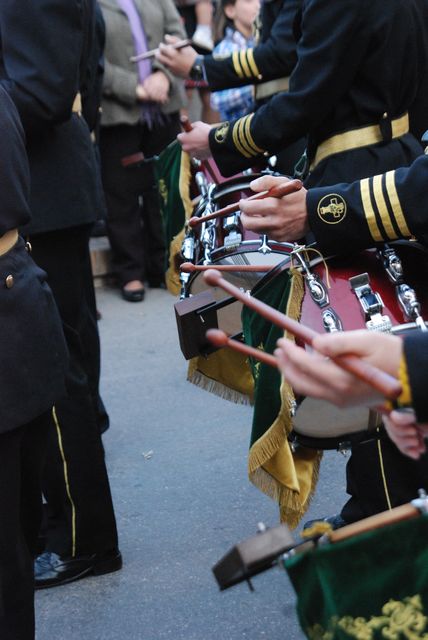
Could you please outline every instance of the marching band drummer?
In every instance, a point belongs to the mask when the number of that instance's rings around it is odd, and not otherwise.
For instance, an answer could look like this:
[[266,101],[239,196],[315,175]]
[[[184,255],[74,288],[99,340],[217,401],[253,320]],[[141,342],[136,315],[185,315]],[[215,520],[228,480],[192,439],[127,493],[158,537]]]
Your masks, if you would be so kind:
[[[280,199],[269,198],[262,201],[241,201],[241,219],[246,228],[257,233],[266,233],[272,240],[289,242],[303,238],[310,230],[314,235],[319,249],[324,255],[361,250],[377,243],[415,236],[423,241],[427,231],[427,221],[420,212],[420,205],[426,200],[428,177],[428,156],[421,156],[408,168],[402,168],[352,183],[299,191]],[[341,511],[341,518],[347,523],[386,509],[388,501],[393,506],[405,503],[413,498],[419,487],[428,486],[428,467],[426,455],[416,462],[404,457],[387,438],[381,441],[383,469],[387,485],[387,496],[379,471],[379,458],[376,443],[355,446],[347,466],[348,492],[352,497]],[[290,378],[290,383],[298,382],[296,390],[312,395],[315,389],[306,387],[307,378],[320,384],[321,376],[325,375],[323,395],[316,396],[338,403],[345,400],[351,404],[361,388],[342,371],[339,375],[339,387],[334,386],[334,380],[314,361],[315,355],[303,357],[299,350],[302,359],[298,375]],[[425,333],[406,338],[405,347],[413,398],[418,420],[422,422],[428,421],[425,381],[426,377],[420,374],[428,364]],[[387,341],[400,345],[400,339],[374,332],[365,336],[370,345],[365,351],[359,351],[349,338],[342,350],[373,358],[373,363],[383,368],[383,358],[394,355],[394,347],[382,344]],[[268,189],[285,178],[266,176],[252,182],[251,186],[256,191]],[[338,353],[345,337],[338,335],[317,338],[321,345],[337,345]],[[281,348],[297,368],[295,347],[282,342]],[[393,414],[393,421],[389,423],[392,434],[396,423],[408,422],[409,418]],[[397,375],[400,354],[397,349],[390,373]],[[423,342],[423,349],[419,349],[419,341]],[[417,448],[417,457],[423,452]],[[368,402],[364,395],[360,401]],[[401,425],[395,428],[401,433]],[[341,523],[335,518],[333,524]],[[323,350],[328,356],[333,353]]]
[[308,185],[332,184],[342,180],[354,180],[400,166],[408,166],[421,151],[418,141],[425,128],[428,92],[428,47],[427,28],[428,8],[426,0],[409,3],[404,0],[335,0],[304,0],[299,24],[295,25],[298,61],[290,77],[289,90],[274,96],[254,113],[216,127],[201,123],[194,123],[193,130],[179,135],[184,150],[201,159],[212,155],[222,174],[228,176],[254,165],[262,156],[274,154],[299,138],[308,135]]
[[[258,107],[265,102],[273,95],[282,91],[287,91],[289,86],[289,77],[293,70],[297,61],[294,27],[303,0],[263,0],[260,16],[261,28],[259,42],[255,47],[244,48],[229,55],[200,55],[191,47],[177,50],[167,44],[160,45],[160,53],[157,58],[176,75],[197,81],[205,80],[212,92],[253,84],[256,104]],[[295,165],[305,148],[305,140],[301,139],[280,152],[277,156],[276,169],[292,176]],[[166,41],[172,45],[177,38],[167,36]]]
[[48,439],[52,406],[65,392],[64,378],[67,362],[66,349],[61,324],[52,294],[46,283],[46,274],[36,266],[29,254],[28,247],[18,235],[17,228],[30,221],[29,199],[30,187],[30,174],[26,154],[24,133],[15,105],[2,85],[0,91],[0,127],[2,134],[0,149],[0,198],[2,203],[0,215],[0,258],[2,338],[0,345],[0,380],[2,392],[0,411],[0,634],[1,640],[32,640],[34,636],[34,583],[33,558],[36,554],[38,534],[42,510],[41,478]]

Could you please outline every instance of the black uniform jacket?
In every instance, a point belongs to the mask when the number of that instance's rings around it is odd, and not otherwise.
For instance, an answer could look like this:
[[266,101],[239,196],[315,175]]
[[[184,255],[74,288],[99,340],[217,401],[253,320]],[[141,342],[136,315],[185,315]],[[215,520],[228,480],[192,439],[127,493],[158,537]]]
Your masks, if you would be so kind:
[[428,423],[428,395],[427,390],[428,368],[428,333],[419,332],[415,332],[411,335],[406,336],[404,343],[404,349],[412,397],[412,403],[419,423]]
[[91,0],[0,0],[0,82],[10,94],[17,107],[26,133],[31,175],[31,203],[32,221],[25,230],[27,234],[62,229],[92,222],[96,218],[97,193],[95,157],[87,124],[82,117],[72,111],[72,106],[87,68],[86,58],[90,41],[89,33],[94,27],[94,4]]
[[[427,33],[428,16],[426,0],[304,0],[301,22],[301,35],[297,44],[298,61],[290,79],[290,90],[275,96],[255,113],[212,130],[210,134],[210,145],[214,158],[225,176],[255,164],[253,159],[265,153],[272,154],[308,133],[310,156],[319,144],[336,133],[383,122],[383,126],[408,111],[410,115],[410,129],[417,137],[426,127],[422,116],[427,113],[428,52]],[[386,142],[390,133],[388,126],[384,127]]]
[[261,16],[261,42],[254,48],[248,48],[227,57],[204,56],[204,64],[207,80],[211,90],[216,90],[248,84],[255,84],[290,75],[297,61],[296,50],[296,43],[293,31],[296,15],[302,3],[302,0],[265,0],[262,7]]
[[[0,387],[2,391],[2,400],[0,404],[0,433],[22,426],[50,408],[64,391],[64,371],[66,352],[61,325],[52,295],[45,281],[45,273],[36,266],[26,249],[23,239],[19,239],[16,245],[6,253],[0,256],[0,322],[2,329],[2,338],[0,342]],[[4,88],[0,86],[0,127],[2,138],[0,148],[0,235],[26,223],[30,217],[28,204],[30,185],[29,169],[25,149],[25,137],[15,106]]]

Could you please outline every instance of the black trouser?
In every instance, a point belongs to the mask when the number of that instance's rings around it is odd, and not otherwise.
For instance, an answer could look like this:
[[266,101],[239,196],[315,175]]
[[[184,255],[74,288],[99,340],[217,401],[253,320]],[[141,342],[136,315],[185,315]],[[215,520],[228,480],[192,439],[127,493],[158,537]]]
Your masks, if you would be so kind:
[[48,431],[50,426],[50,412],[21,427],[0,435],[0,640],[34,640],[34,578],[33,563],[41,517],[42,502],[41,493],[41,477],[46,448]]
[[120,287],[132,280],[160,282],[164,278],[165,266],[165,242],[159,204],[159,199],[152,163],[144,163],[138,166],[122,167],[121,158],[142,151],[146,159],[158,154],[175,138],[180,129],[178,114],[173,114],[166,124],[149,129],[146,125],[101,127],[100,143],[102,176],[106,199],[108,232],[113,254],[113,265]]
[[43,492],[48,504],[48,521],[46,533],[46,549],[64,555],[74,555],[100,553],[117,547],[117,535],[115,519],[100,433],[98,397],[99,353],[99,339],[95,316],[95,305],[88,243],[90,229],[89,225],[32,236],[33,258],[48,274],[48,282],[52,290],[59,310],[70,355],[70,364],[66,379],[67,395],[57,402],[52,418],[47,459],[43,479]]

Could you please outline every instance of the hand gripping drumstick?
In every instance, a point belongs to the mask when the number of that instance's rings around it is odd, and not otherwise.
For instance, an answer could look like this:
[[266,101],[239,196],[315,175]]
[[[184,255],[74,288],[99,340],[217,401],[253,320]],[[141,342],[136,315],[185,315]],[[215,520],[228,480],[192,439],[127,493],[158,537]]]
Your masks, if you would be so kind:
[[213,345],[220,348],[228,346],[234,350],[242,353],[250,357],[253,357],[270,366],[277,368],[278,362],[276,357],[261,350],[247,345],[241,341],[232,339],[224,332],[218,329],[209,329],[206,333],[206,337]]
[[[129,58],[130,62],[137,62],[151,58],[155,56],[159,52],[159,48],[155,48],[146,52]],[[178,41],[174,44],[170,45],[174,49],[178,50],[183,48],[192,44],[192,40],[188,39]]]
[[[184,131],[188,133],[192,131],[193,128],[190,122],[188,117],[186,115],[182,115],[181,117],[180,115],[180,122],[182,127]],[[214,183],[217,183],[217,178],[213,172],[209,164],[203,161],[200,161],[201,165],[210,176]]]
[[[295,179],[277,185],[268,190],[261,191],[250,196],[246,199],[247,201],[263,199],[270,197],[281,198],[284,196],[302,189],[302,181]],[[239,211],[239,203],[233,203],[208,215],[190,218],[188,223],[190,227],[194,227],[204,222],[221,217],[227,216]]]
[[[290,318],[254,297],[250,296],[221,277],[219,272],[214,269],[206,272],[203,277],[210,286],[218,286],[250,308],[257,312],[269,321],[287,331],[311,346],[314,339],[319,334],[315,331]],[[330,358],[333,362],[375,389],[388,399],[394,400],[399,396],[402,390],[400,382],[388,374],[353,355]]]

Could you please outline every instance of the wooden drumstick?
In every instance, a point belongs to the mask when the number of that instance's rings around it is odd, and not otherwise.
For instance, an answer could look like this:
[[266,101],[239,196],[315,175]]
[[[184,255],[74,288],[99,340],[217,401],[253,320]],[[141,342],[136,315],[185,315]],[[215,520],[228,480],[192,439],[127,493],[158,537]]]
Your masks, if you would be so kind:
[[240,341],[231,339],[222,330],[216,329],[209,329],[206,333],[207,339],[215,346],[220,348],[225,347],[229,347],[249,357],[252,357],[272,367],[277,368],[278,362],[274,356],[259,349],[250,346]]
[[328,534],[330,542],[338,542],[360,534],[416,517],[421,514],[421,511],[411,503],[396,507],[391,510],[379,513],[364,519],[343,527]]
[[[215,269],[222,272],[235,272],[239,273],[244,272],[258,272],[263,273],[271,271],[276,265],[216,265]],[[201,272],[209,270],[213,268],[212,265],[196,265],[189,262],[185,262],[180,265],[180,271],[186,273]]]
[[[153,57],[159,52],[159,48],[155,48],[146,52],[129,58],[130,62],[134,62],[134,63],[148,59]],[[183,48],[192,44],[192,41],[189,39],[185,39],[179,41],[174,44],[170,45],[174,49],[178,50]]]
[[[270,197],[280,198],[284,196],[302,189],[302,181],[295,179],[276,185],[268,190],[261,191],[250,196],[246,199],[247,201],[263,199]],[[233,203],[222,208],[210,214],[203,216],[190,218],[188,223],[190,227],[194,227],[207,221],[218,218],[227,216],[239,211],[239,203]]]
[[[220,272],[213,269],[207,271],[204,275],[205,281],[212,286],[218,286],[250,308],[257,312],[269,321],[287,331],[307,344],[311,346],[315,337],[320,334],[308,327],[292,319],[254,297],[249,295],[222,278]],[[331,358],[336,364],[373,388],[389,399],[396,399],[402,391],[400,381],[356,356],[348,355]]]

